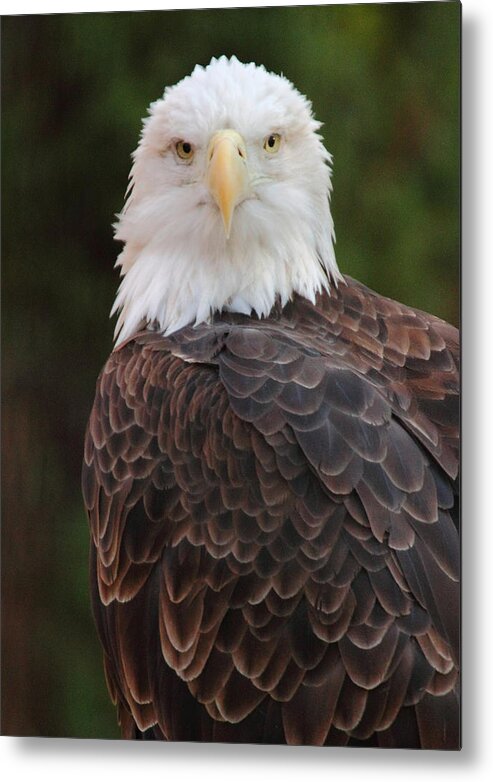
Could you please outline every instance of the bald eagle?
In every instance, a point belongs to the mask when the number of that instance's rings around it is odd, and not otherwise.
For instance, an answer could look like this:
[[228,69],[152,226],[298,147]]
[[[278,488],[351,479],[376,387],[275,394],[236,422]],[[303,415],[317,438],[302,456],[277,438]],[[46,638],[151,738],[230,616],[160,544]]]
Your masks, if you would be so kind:
[[339,272],[335,259],[330,201],[330,160],[308,101],[284,78],[255,65],[223,57],[195,70],[151,106],[134,159],[128,196],[115,233],[125,246],[118,259],[122,279],[113,311],[119,311],[115,347],[99,377],[85,441],[83,492],[90,523],[92,601],[109,689],[124,738],[458,749],[459,545],[457,503],[458,445],[458,337],[456,329],[438,318],[383,297]]

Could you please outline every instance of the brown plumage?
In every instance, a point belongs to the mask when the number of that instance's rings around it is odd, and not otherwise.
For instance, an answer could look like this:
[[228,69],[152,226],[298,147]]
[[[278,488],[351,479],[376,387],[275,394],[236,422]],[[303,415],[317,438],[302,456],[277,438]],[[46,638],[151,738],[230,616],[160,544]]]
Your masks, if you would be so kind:
[[367,744],[385,747],[458,748],[459,548],[457,505],[458,443],[458,339],[456,329],[439,319],[384,298],[348,278],[313,304],[297,295],[283,310],[263,319],[223,313],[210,325],[188,326],[166,338],[149,328],[115,349],[100,376],[86,437],[82,485],[92,533],[91,564],[93,607],[102,644],[108,685],[126,738],[333,745]]

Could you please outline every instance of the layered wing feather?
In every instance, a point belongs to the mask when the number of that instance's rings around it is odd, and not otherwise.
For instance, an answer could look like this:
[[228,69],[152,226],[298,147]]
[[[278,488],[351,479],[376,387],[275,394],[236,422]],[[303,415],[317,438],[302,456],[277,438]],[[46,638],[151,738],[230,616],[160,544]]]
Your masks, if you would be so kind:
[[86,439],[83,486],[92,532],[93,603],[104,650],[108,682],[126,737],[150,730],[160,738],[317,744],[379,743],[383,746],[458,747],[459,542],[454,513],[458,455],[457,331],[443,322],[378,296],[352,280],[313,305],[299,297],[280,314],[260,321],[224,314],[215,324],[183,329],[167,339],[148,330],[113,353],[100,376]]

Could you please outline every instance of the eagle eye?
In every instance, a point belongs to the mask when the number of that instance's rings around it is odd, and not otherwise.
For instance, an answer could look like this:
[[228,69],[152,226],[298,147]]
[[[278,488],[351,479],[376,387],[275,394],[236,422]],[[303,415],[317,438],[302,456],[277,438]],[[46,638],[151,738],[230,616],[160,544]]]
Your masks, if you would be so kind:
[[180,159],[186,161],[190,161],[193,157],[194,153],[194,149],[191,143],[186,141],[181,140],[176,143],[175,148],[177,154]]
[[263,146],[265,151],[271,154],[278,152],[281,144],[281,135],[278,133],[274,133],[267,136],[264,140]]

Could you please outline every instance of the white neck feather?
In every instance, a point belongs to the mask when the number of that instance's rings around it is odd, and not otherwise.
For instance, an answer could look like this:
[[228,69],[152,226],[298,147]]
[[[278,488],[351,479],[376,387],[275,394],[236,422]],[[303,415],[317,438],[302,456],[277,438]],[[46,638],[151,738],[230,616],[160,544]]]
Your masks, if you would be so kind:
[[[208,321],[215,312],[223,310],[268,316],[278,298],[284,306],[295,292],[313,301],[322,288],[328,289],[330,277],[336,283],[340,277],[335,260],[328,221],[328,236],[320,236],[318,245],[309,222],[293,215],[293,220],[277,225],[269,225],[268,236],[245,229],[242,236],[241,227],[235,225],[229,241],[223,236],[221,224],[216,226],[219,240],[214,248],[198,240],[186,227],[180,233],[178,225],[171,226],[172,240],[158,234],[139,250],[129,242],[117,261],[126,272],[119,289],[112,312],[121,310],[116,329],[118,344],[133,334],[143,322],[156,322],[163,333],[169,334],[184,326]],[[124,219],[119,227],[118,238],[124,233]],[[255,201],[245,205],[255,210]]]

